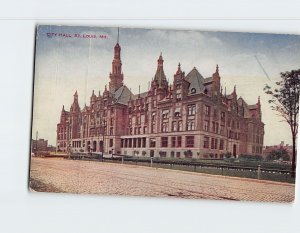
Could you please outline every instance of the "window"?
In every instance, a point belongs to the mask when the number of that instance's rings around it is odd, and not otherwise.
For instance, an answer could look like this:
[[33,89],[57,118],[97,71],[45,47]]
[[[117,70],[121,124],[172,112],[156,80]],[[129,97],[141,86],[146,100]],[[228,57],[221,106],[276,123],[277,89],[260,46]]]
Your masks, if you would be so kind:
[[182,137],[181,136],[177,136],[177,147],[181,147],[182,145]]
[[206,105],[205,106],[205,115],[208,116],[210,115],[210,106]]
[[154,109],[155,107],[156,109],[156,100],[153,100],[152,104]]
[[164,159],[167,155],[167,152],[160,151],[160,153],[159,151],[160,157],[164,157]]
[[212,122],[212,132],[215,132],[215,122]]
[[195,130],[195,122],[193,121],[188,121],[187,124],[187,129],[188,131]]
[[172,147],[176,147],[176,137],[172,137],[171,140],[171,145]]
[[169,110],[163,110],[162,115],[163,120],[164,119],[168,119],[169,115]]
[[214,149],[215,143],[215,139],[213,138],[211,138],[211,149]]
[[219,149],[222,150],[224,150],[224,140],[222,139],[220,139]]
[[180,117],[180,115],[181,117],[180,112],[175,112],[174,115],[176,117]]
[[151,126],[151,132],[154,133],[156,132],[156,125],[154,121]]
[[110,139],[109,144],[110,147],[114,146],[113,145],[113,139]]
[[154,112],[152,115],[152,121],[155,122],[156,120],[156,114]]
[[204,143],[203,147],[205,148],[209,148],[209,137],[205,136],[204,139]]
[[146,137],[142,138],[142,147],[145,148],[146,146],[146,138],[144,138]]
[[176,152],[176,157],[179,158],[180,158],[180,152]]
[[163,122],[162,125],[162,132],[168,132],[168,123],[167,122]]
[[182,97],[181,93],[176,93],[176,100],[179,101],[180,101]]
[[180,107],[176,107],[175,111],[174,112],[174,116],[176,117],[180,117],[181,116],[181,112],[180,114],[181,110]]
[[207,133],[209,130],[209,121],[205,120],[207,121],[204,121],[204,129]]
[[136,124],[139,124],[137,125],[141,124],[141,116],[137,116],[136,119]]
[[194,147],[194,136],[186,136],[186,147]]
[[219,131],[219,123],[216,122],[215,127],[215,133],[218,133]]
[[177,131],[177,123],[178,122],[174,121],[172,123],[172,130],[173,132]]
[[161,137],[161,147],[168,147],[168,137]]
[[172,150],[170,154],[171,158],[174,158],[175,152],[173,151]]
[[224,122],[225,122],[225,112],[221,112],[221,121]]
[[215,144],[214,149],[217,149],[218,147],[218,139],[215,139]]
[[196,89],[194,88],[191,89],[191,94],[195,94],[196,93]]
[[188,105],[188,116],[190,116],[195,115],[196,109],[196,105],[194,104],[192,105]]
[[221,125],[220,130],[220,134],[223,135],[224,133],[224,127],[225,126]]
[[149,145],[150,143],[150,147],[153,147],[151,148],[156,147],[156,139],[155,138],[151,138],[149,139],[150,141]]
[[178,124],[178,131],[182,131],[183,130],[183,126],[182,121],[179,121]]

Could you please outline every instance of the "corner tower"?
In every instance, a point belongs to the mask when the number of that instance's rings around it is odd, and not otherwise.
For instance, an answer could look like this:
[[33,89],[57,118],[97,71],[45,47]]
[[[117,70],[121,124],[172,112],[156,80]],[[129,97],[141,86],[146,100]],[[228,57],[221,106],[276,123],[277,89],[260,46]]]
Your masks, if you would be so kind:
[[113,93],[121,87],[123,86],[123,75],[122,71],[121,52],[121,48],[119,44],[119,27],[118,29],[118,33],[117,42],[114,48],[114,58],[112,64],[112,71],[109,76],[110,80],[109,85],[109,90],[112,94]]

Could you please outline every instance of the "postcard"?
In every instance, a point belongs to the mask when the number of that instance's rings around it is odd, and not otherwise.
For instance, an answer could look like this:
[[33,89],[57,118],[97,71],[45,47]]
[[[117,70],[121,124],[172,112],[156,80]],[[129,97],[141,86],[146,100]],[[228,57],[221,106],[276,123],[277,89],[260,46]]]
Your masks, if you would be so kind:
[[279,202],[293,202],[295,195],[295,174],[296,168],[300,78],[300,35],[186,30],[146,29],[136,28],[38,25],[36,29],[33,108],[29,187],[31,191],[85,194],[162,197],[246,201]]

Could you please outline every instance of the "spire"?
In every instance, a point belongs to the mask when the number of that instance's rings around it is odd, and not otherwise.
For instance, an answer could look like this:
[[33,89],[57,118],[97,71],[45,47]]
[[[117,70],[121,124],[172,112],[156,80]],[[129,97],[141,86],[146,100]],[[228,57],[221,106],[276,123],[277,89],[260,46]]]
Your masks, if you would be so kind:
[[162,53],[160,53],[160,55],[157,61],[157,70],[153,81],[157,83],[159,87],[163,87],[167,89],[168,87],[167,81],[166,77],[164,73],[163,65],[164,59],[163,61]]
[[76,91],[73,96],[74,96],[74,101],[78,101],[78,96],[77,89]]
[[98,97],[102,96],[100,95],[100,91],[99,89],[98,96]]
[[158,65],[158,67],[163,67],[163,63],[164,61],[162,55],[162,54],[161,52],[158,60],[157,59]]
[[96,95],[94,94],[94,90],[92,90],[92,96]]
[[260,106],[260,96],[258,96],[257,105]]
[[121,87],[123,86],[123,74],[122,70],[121,53],[121,48],[119,44],[119,27],[118,30],[117,42],[114,48],[114,58],[112,64],[112,70],[110,74],[109,91],[113,93]]
[[140,84],[139,87],[139,91],[138,98],[140,98]]
[[117,40],[117,44],[119,44],[119,28],[118,26],[118,31]]
[[236,85],[234,85],[234,87],[233,94],[236,95]]
[[178,68],[176,74],[181,74],[182,73],[181,69],[181,65],[179,61],[178,66]]
[[63,104],[62,111],[63,113],[65,111],[64,106]]
[[218,75],[219,71],[219,67],[217,63],[216,68],[216,72]]
[[80,111],[80,108],[78,102],[78,96],[77,89],[74,95],[74,100],[72,105],[71,105],[70,109],[72,109],[72,111],[76,112]]

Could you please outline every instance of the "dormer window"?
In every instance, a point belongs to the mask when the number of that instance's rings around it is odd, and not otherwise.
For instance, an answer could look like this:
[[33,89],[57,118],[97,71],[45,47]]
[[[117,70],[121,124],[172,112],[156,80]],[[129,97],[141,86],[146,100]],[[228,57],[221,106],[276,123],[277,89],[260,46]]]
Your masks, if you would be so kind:
[[204,92],[204,94],[208,94],[208,91],[205,87]]
[[195,94],[196,93],[196,89],[194,88],[191,89],[191,94]]

